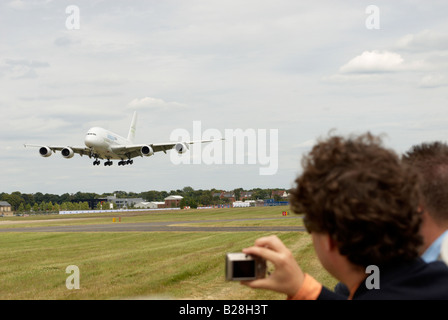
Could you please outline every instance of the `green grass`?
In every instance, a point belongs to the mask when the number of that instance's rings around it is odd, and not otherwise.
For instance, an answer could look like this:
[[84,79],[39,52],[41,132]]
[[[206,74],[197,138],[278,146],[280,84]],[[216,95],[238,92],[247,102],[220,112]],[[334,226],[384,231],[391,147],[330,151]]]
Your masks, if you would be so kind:
[[[172,299],[285,299],[284,295],[264,290],[254,290],[243,286],[236,282],[225,282],[224,277],[225,252],[239,252],[242,248],[252,245],[257,238],[271,234],[264,232],[163,232],[81,233],[14,233],[0,233],[0,299],[134,299],[138,298],[153,299],[159,298]],[[238,209],[202,210],[193,210],[182,212],[147,213],[136,216],[122,216],[122,222],[179,221],[190,221],[233,218],[274,217],[280,216],[279,220],[265,220],[271,223],[300,223],[300,219],[281,219],[281,208],[239,208]],[[280,232],[276,233],[293,252],[304,271],[309,273],[327,286],[332,287],[336,282],[321,266],[314,253],[310,236],[303,232]],[[80,270],[80,290],[67,290],[65,283],[68,275],[65,270],[68,265],[77,265]],[[86,220],[69,220],[64,223],[86,223]],[[112,217],[99,217],[108,223],[112,223]],[[39,222],[39,224],[53,225],[57,222]],[[28,226],[36,226],[30,220]]]
[[[94,212],[87,214],[57,215],[27,216],[29,217],[4,217],[0,219],[0,228],[19,228],[45,226],[78,225],[83,224],[94,224],[113,223],[112,219],[121,217],[121,223],[153,222],[174,221],[216,220],[225,219],[265,218],[276,218],[272,221],[226,222],[219,222],[218,225],[235,226],[280,225],[284,226],[291,225],[301,225],[300,219],[288,219],[282,216],[282,211],[286,211],[288,207],[253,207],[251,208],[234,208],[218,209],[188,210],[159,211],[137,212],[100,213]],[[203,226],[207,225],[212,226],[217,224],[207,223],[192,224],[192,226]],[[297,215],[290,214],[289,217],[297,217]]]

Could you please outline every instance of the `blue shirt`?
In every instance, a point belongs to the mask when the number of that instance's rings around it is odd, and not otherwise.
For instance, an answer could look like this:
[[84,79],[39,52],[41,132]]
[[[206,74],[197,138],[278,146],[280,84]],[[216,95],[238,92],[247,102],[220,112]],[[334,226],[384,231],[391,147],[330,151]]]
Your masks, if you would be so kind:
[[440,253],[441,247],[442,242],[445,236],[448,236],[448,230],[447,230],[439,236],[427,249],[423,254],[421,257],[424,261],[428,263],[433,261],[437,261],[439,257]]

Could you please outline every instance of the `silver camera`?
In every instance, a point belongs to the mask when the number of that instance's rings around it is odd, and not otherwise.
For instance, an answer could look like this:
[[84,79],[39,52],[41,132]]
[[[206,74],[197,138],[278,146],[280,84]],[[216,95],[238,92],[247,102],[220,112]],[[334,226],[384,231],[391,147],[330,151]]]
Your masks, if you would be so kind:
[[253,280],[263,278],[266,276],[266,261],[262,258],[242,253],[226,253],[226,263],[225,267],[226,279],[228,281],[234,281]]

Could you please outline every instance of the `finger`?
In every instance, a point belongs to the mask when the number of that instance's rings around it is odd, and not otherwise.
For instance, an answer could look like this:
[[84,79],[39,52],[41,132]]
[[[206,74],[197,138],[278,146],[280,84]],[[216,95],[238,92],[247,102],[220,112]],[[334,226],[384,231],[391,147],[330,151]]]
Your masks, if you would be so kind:
[[285,249],[286,247],[283,243],[276,235],[271,235],[273,236],[264,237],[260,238],[255,241],[255,246],[272,248],[271,249],[278,252]]
[[246,248],[242,250],[243,253],[253,255],[264,259],[272,262],[276,265],[276,262],[279,258],[279,253],[278,253],[274,251],[269,248],[253,246],[253,247]]

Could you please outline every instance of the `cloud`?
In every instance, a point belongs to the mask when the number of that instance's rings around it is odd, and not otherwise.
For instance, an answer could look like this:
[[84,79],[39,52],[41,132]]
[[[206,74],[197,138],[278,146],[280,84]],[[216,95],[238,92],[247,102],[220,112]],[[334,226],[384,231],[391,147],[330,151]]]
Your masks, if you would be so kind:
[[66,36],[61,36],[63,37],[59,37],[54,40],[54,43],[56,46],[63,47],[72,45],[74,42],[70,37]]
[[439,74],[428,74],[430,75],[425,75],[421,80],[419,84],[419,87],[424,88],[435,88],[439,87],[448,86],[448,79],[445,75]]
[[441,50],[443,51],[448,50],[448,35],[435,32],[431,30],[424,30],[420,32],[415,34],[408,34],[401,38],[397,42],[397,48],[401,50],[414,51],[418,52],[423,51],[427,52],[437,50],[435,51]]
[[321,77],[322,82],[344,84],[361,83],[366,84],[379,83],[379,81],[403,81],[402,76],[403,72],[423,72],[434,69],[426,59],[421,57],[417,58],[413,55],[406,56],[406,60],[401,54],[395,52],[384,50],[375,50],[371,51],[365,51],[361,54],[353,58],[348,62],[339,68],[338,73],[331,75]]
[[379,51],[375,50],[373,51],[364,51],[361,55],[357,56],[341,67],[340,70],[341,73],[377,73],[394,72],[398,71],[403,70],[404,60],[399,54],[387,51]]
[[32,68],[36,68],[49,67],[50,65],[46,62],[42,62],[33,60],[19,59],[5,59],[5,63],[10,66],[26,66]]
[[37,7],[53,2],[53,0],[30,0],[26,1],[22,0],[13,0],[9,2],[8,1],[7,5],[9,8],[20,11],[27,10],[31,10]]
[[50,67],[49,63],[34,60],[18,59],[4,59],[4,66],[0,67],[1,70],[4,70],[4,73],[10,75],[12,79],[28,79],[37,78],[38,75],[35,69],[42,68],[46,68]]
[[300,143],[294,145],[295,148],[309,148],[313,147],[316,143],[316,139],[310,139],[305,141],[304,141]]
[[138,110],[144,110],[161,111],[170,110],[185,109],[187,105],[176,102],[167,102],[162,99],[155,98],[151,97],[145,97],[140,99],[136,98],[131,101],[127,104],[127,109]]

